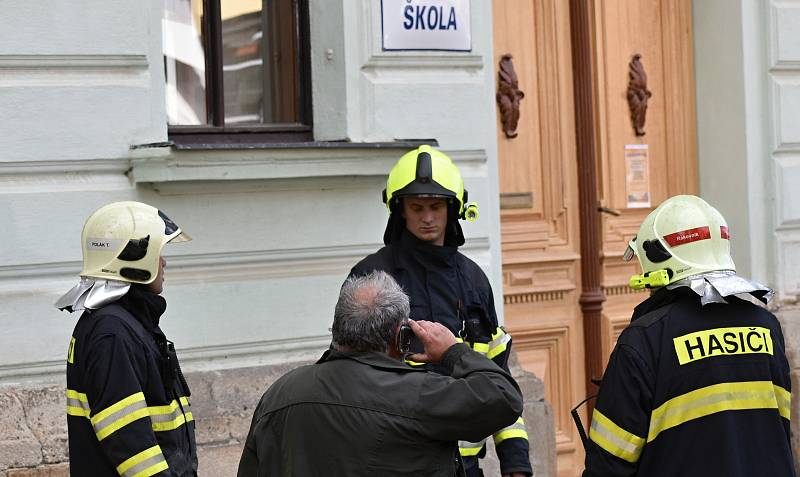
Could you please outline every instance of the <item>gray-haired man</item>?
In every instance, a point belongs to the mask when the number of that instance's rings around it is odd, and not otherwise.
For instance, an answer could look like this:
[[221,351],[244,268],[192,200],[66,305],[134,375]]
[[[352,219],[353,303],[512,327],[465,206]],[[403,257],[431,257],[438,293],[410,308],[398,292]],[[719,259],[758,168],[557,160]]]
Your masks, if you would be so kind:
[[[458,472],[458,440],[476,441],[516,421],[522,411],[522,398],[515,382],[504,370],[463,344],[459,344],[447,328],[437,323],[409,320],[409,299],[395,280],[384,272],[375,272],[368,275],[349,278],[342,287],[335,311],[332,329],[334,349],[328,350],[316,364],[293,370],[274,383],[262,398],[256,410],[239,466],[238,476],[295,475],[389,476],[400,475],[453,476]],[[424,346],[425,352],[408,357],[417,362],[437,362],[453,371],[449,376],[431,373],[405,365],[397,343],[399,330],[406,321]]]

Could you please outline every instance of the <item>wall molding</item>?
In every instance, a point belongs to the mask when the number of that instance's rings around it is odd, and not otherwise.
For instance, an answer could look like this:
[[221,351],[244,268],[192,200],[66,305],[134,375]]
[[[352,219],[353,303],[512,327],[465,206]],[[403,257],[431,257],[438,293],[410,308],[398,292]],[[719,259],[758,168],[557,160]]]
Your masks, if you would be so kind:
[[0,55],[0,87],[30,87],[34,86],[49,87],[67,86],[82,87],[106,85],[141,87],[149,87],[149,64],[147,56],[143,54],[120,55]]
[[[333,273],[338,274],[348,269],[358,260],[382,247],[383,243],[372,243],[340,246],[210,253],[187,255],[165,255],[169,263],[169,280],[171,285],[233,281],[270,279],[303,276],[315,276]],[[46,277],[48,281],[55,282],[60,279],[69,280],[80,272],[82,261],[75,260],[51,263],[0,266],[0,296],[20,290],[31,290],[31,280],[41,288],[42,279]],[[468,240],[459,250],[467,254],[475,254],[489,249],[488,237],[477,237]]]
[[131,189],[133,186],[126,174],[130,167],[129,159],[119,159],[91,159],[55,160],[0,162],[0,189],[5,193],[42,193],[91,190],[108,190]]
[[[331,335],[324,335],[290,339],[270,340],[234,344],[184,348],[177,348],[184,372],[220,370],[257,366],[293,363],[317,359],[330,345]],[[22,382],[54,382],[63,380],[64,359],[29,363],[19,363],[0,365],[0,384],[14,384]]]
[[[135,183],[162,183],[184,181],[223,181],[246,180],[331,178],[342,177],[386,177],[391,168],[403,152],[393,149],[342,148],[338,149],[314,148],[276,148],[270,149],[236,150],[157,151],[149,150],[133,151],[131,177]],[[488,156],[484,150],[444,150],[461,168],[465,177],[484,175]]]

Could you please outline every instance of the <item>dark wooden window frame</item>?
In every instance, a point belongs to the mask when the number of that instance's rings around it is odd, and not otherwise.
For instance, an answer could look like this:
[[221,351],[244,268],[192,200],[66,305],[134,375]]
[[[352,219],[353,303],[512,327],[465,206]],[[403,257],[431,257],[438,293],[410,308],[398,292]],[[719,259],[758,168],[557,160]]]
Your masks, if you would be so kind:
[[210,124],[198,126],[190,125],[168,125],[168,134],[170,141],[181,148],[190,149],[194,147],[205,149],[214,148],[214,145],[225,146],[306,142],[313,141],[312,122],[310,48],[309,12],[308,0],[293,0],[296,27],[295,31],[297,48],[295,60],[298,67],[299,93],[298,101],[299,123],[224,126],[224,94],[222,44],[222,25],[220,0],[203,0],[204,15],[202,24],[206,66],[206,104]]

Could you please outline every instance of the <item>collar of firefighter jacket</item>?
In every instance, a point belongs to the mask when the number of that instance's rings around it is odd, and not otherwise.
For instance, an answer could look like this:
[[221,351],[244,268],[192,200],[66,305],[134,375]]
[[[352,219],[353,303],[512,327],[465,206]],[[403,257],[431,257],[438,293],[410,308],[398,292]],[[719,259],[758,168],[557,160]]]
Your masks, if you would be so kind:
[[425,370],[411,367],[404,362],[394,358],[384,353],[376,352],[345,352],[332,349],[328,349],[316,363],[319,364],[330,361],[345,359],[352,360],[376,368],[394,371],[409,371],[416,372]]
[[633,321],[649,312],[667,305],[687,296],[698,298],[691,289],[684,287],[671,290],[663,287],[658,289],[647,299],[635,307],[631,321]]
[[407,230],[404,230],[400,238],[399,244],[400,258],[399,264],[403,264],[403,259],[412,260],[429,269],[434,268],[448,268],[453,266],[453,259],[458,252],[457,248],[445,245],[441,246],[431,244],[420,240]]
[[135,317],[151,332],[161,332],[158,328],[161,315],[165,312],[167,304],[165,299],[159,295],[147,290],[145,285],[133,284],[127,294],[117,302]]

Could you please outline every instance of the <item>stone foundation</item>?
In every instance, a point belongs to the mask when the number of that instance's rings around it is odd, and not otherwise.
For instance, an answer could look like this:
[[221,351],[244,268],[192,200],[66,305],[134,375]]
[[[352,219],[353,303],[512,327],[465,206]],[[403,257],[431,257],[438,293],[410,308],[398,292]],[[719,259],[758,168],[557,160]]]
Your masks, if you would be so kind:
[[[244,439],[248,431],[254,409],[265,389],[279,377],[292,368],[306,363],[289,364],[215,371],[187,373],[187,380],[192,390],[191,402],[196,422],[199,459],[199,476],[204,477],[235,477]],[[10,386],[0,389],[0,446],[0,477],[64,477],[69,476],[64,384],[44,386]],[[531,461],[538,477],[555,477],[555,432],[551,406],[544,401],[543,383],[533,375],[524,371],[512,360],[511,369],[525,396],[524,417],[531,441]],[[483,465],[487,476],[500,476],[492,450]]]
[[781,306],[776,309],[772,310],[778,317],[781,323],[784,336],[787,358],[789,363],[792,389],[791,418],[792,444],[796,469],[800,469],[800,427],[796,416],[800,416],[800,406],[798,405],[797,394],[800,389],[800,307],[797,303]]

